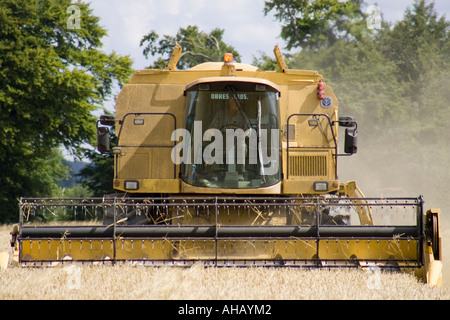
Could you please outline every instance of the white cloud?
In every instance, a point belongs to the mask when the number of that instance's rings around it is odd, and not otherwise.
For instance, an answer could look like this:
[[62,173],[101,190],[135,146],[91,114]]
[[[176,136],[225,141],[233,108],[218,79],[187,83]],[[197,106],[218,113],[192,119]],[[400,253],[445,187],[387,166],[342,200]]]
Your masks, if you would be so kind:
[[276,22],[270,16],[264,17],[263,11],[264,3],[260,1],[248,0],[209,1],[203,0],[131,0],[127,1],[117,0],[95,0],[91,4],[95,14],[101,18],[101,23],[108,31],[109,38],[104,40],[106,52],[114,50],[122,54],[130,54],[135,60],[135,68],[142,68],[151,63],[144,59],[139,43],[143,36],[151,30],[155,30],[160,35],[168,34],[173,35],[181,28],[190,25],[197,25],[202,31],[209,32],[215,28],[225,29],[224,41],[233,46],[240,52],[244,62],[251,63],[252,57],[260,51],[266,51],[280,41],[277,37],[279,33],[279,28]]
[[[175,35],[179,28],[191,25],[197,25],[202,31],[209,32],[215,28],[225,29],[224,38],[225,42],[235,47],[242,57],[242,62],[251,63],[254,55],[258,56],[261,51],[271,56],[274,45],[278,44],[283,48],[284,42],[279,36],[281,29],[279,22],[275,21],[272,11],[267,17],[263,15],[264,1],[256,0],[229,0],[225,1],[197,0],[92,0],[91,7],[95,14],[101,18],[100,24],[108,30],[109,37],[104,39],[105,51],[109,52],[114,50],[121,54],[130,54],[135,61],[135,69],[143,68],[151,63],[144,58],[139,44],[142,37],[151,30],[155,30],[160,35]],[[413,5],[413,0],[366,0],[366,5],[377,4],[380,8],[385,20],[393,21],[402,19],[405,9]],[[450,0],[435,0],[435,8],[440,15],[450,12]]]

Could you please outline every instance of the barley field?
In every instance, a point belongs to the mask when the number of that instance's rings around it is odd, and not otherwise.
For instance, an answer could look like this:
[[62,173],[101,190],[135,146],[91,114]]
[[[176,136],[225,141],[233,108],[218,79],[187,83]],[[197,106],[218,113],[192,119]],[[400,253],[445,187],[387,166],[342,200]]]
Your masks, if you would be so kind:
[[[27,268],[13,267],[0,271],[0,300],[156,300],[317,300],[322,299],[337,300],[427,300],[450,299],[449,266],[445,264],[448,256],[448,241],[450,234],[448,229],[443,232],[444,260],[444,286],[440,288],[432,288],[420,282],[413,276],[408,274],[344,269],[315,270],[269,268],[208,268],[198,265],[189,268],[165,267],[156,268],[130,265],[106,266],[63,266],[51,268]],[[9,250],[9,243],[11,226],[0,226],[0,252]]]

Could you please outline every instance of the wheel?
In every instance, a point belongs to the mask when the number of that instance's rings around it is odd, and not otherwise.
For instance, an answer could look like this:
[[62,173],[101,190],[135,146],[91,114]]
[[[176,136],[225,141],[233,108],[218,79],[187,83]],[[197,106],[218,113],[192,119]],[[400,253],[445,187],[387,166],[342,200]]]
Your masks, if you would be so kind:
[[434,213],[430,212],[428,212],[426,230],[427,240],[431,246],[435,260],[440,260],[440,248],[439,237],[440,239],[439,230],[439,224],[438,215]]
[[435,260],[439,260],[440,259],[439,254],[440,250],[439,243],[439,223],[437,215],[433,214],[432,214],[431,218],[432,228],[432,248]]

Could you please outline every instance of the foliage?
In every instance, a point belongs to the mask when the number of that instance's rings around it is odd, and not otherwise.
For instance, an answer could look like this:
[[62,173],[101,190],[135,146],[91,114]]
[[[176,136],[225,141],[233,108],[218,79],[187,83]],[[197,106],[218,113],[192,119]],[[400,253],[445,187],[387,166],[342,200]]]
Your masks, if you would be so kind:
[[[254,56],[252,64],[262,70],[266,70],[267,71],[272,70],[276,70],[278,69],[278,65],[274,57],[266,55],[265,53],[261,52],[259,57]],[[288,56],[284,56],[284,57],[287,61],[289,58]]]
[[[341,113],[356,116],[359,128],[362,161],[366,162],[370,173],[382,163],[386,174],[380,176],[391,181],[380,181],[380,185],[400,185],[411,192],[428,192],[433,201],[447,201],[438,186],[444,186],[450,177],[450,173],[446,168],[450,159],[450,146],[448,140],[450,109],[448,105],[450,94],[446,89],[450,84],[450,63],[447,56],[450,51],[450,37],[449,22],[443,17],[438,17],[432,2],[418,0],[405,12],[403,20],[396,22],[392,27],[385,24],[376,34],[369,34],[358,40],[348,41],[339,40],[330,45],[317,49],[305,49],[292,55],[288,62],[290,67],[295,68],[319,70],[325,77],[328,85],[332,86],[340,102]],[[353,168],[353,175],[357,174]],[[433,181],[432,187],[428,184]]]
[[446,21],[444,16],[438,18],[437,13],[435,12],[433,3],[428,3],[423,1],[416,1],[412,9],[409,9],[405,12],[403,20],[396,23],[392,29],[385,29],[380,36],[380,48],[386,58],[395,63],[398,67],[398,71],[397,76],[404,81],[417,84],[417,86],[412,88],[414,92],[421,85],[420,80],[423,71],[436,67],[436,62],[444,60],[446,55],[448,58],[449,40],[449,31],[450,23]]
[[71,24],[74,13],[68,9],[71,4],[71,0],[3,0],[0,9],[0,166],[1,173],[0,180],[2,187],[0,193],[0,221],[10,221],[16,218],[16,210],[12,210],[13,205],[21,195],[37,196],[50,187],[45,184],[50,182],[47,176],[56,177],[51,167],[47,165],[49,158],[56,167],[54,152],[62,145],[72,153],[80,157],[83,144],[93,142],[95,135],[95,119],[92,112],[101,107],[103,100],[111,94],[115,83],[121,85],[126,82],[131,72],[131,59],[127,56],[119,56],[114,52],[107,54],[101,51],[102,44],[101,40],[106,34],[106,30],[99,26],[99,18],[93,15],[89,5],[81,2],[75,3],[80,12],[79,27]]
[[176,43],[179,43],[183,50],[177,68],[182,70],[187,69],[201,63],[213,61],[223,61],[223,53],[232,53],[236,62],[240,62],[240,54],[231,46],[222,41],[224,30],[216,28],[209,33],[204,32],[199,30],[198,26],[189,26],[186,28],[180,28],[175,36],[164,35],[162,39],[158,41],[160,37],[155,31],[151,31],[142,38],[140,45],[144,48],[143,53],[146,58],[159,55],[158,59],[148,68],[164,68],[171,54]]
[[273,0],[269,1],[265,1],[264,14],[267,14],[274,9],[276,19],[281,22],[281,38],[287,41],[287,50],[297,47],[316,49],[333,45],[336,41],[344,39],[360,39],[365,32],[367,32],[365,17],[361,9],[362,0],[350,0],[346,1],[332,0]]
[[18,205],[20,197],[41,197],[55,195],[58,191],[58,181],[63,178],[67,177],[68,172],[67,168],[63,164],[63,156],[61,152],[56,150],[50,152],[48,156],[44,158],[33,157],[31,153],[26,153],[21,161],[19,167],[9,161],[1,164],[12,169],[3,171],[0,179],[3,184],[0,190],[0,200],[2,216],[0,217],[2,222],[12,222],[18,220]]
[[[95,150],[86,150],[85,155],[91,161],[88,165],[81,169],[79,176],[81,185],[88,190],[94,196],[101,197],[105,195],[115,193],[113,188],[114,168],[114,155],[111,153],[102,154]],[[111,148],[117,145],[117,138],[114,132],[114,128],[111,128],[110,132],[111,144]]]

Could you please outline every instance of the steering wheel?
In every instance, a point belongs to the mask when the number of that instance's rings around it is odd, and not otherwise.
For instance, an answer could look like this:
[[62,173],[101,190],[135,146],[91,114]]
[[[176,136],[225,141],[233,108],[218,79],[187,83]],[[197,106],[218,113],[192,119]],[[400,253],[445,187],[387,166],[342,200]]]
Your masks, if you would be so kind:
[[227,129],[241,129],[245,132],[247,129],[244,128],[237,125],[231,124],[227,124],[223,126],[219,129],[222,133],[223,132]]

